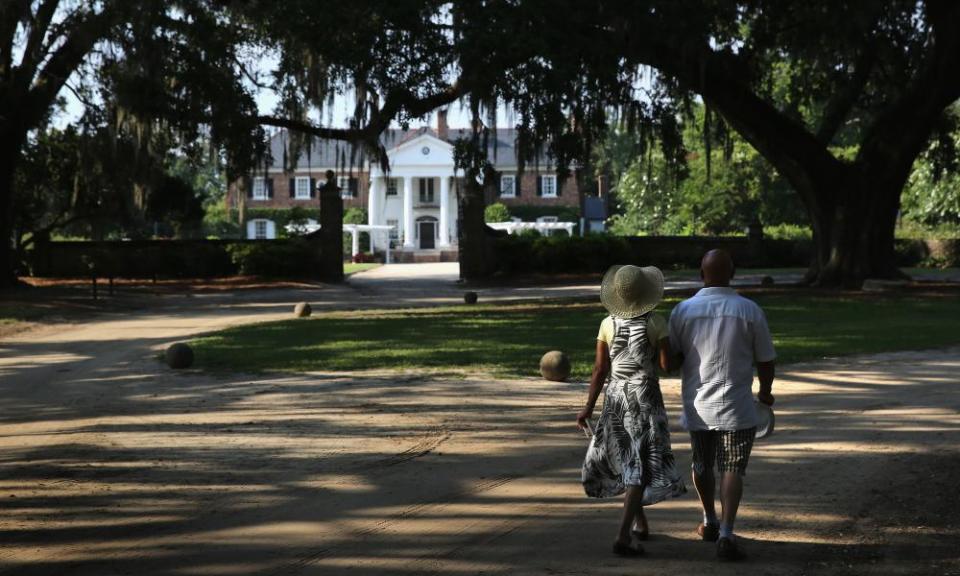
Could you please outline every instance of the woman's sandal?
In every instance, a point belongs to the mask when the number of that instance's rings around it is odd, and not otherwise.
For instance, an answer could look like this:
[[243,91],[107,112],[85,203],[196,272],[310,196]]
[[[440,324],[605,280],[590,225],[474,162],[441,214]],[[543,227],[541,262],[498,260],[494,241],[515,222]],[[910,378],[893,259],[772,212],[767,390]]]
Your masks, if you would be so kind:
[[631,530],[632,536],[636,539],[640,541],[647,541],[649,538],[649,530],[644,530],[642,531],[634,529]]
[[640,546],[635,547],[615,540],[612,550],[615,555],[626,557],[636,557],[644,555],[644,549]]

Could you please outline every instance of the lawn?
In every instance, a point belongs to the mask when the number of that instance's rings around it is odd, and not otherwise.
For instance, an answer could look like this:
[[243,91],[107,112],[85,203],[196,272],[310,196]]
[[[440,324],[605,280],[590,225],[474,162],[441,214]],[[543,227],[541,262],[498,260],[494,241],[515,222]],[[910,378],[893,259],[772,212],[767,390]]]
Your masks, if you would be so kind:
[[[575,377],[584,378],[589,374],[598,327],[606,312],[596,303],[570,302],[566,303],[503,305],[495,304],[409,310],[325,313],[310,318],[249,325],[224,331],[193,341],[199,368],[249,372],[272,371],[349,371],[371,369],[413,369],[484,371],[506,376],[536,376],[540,355],[550,349],[562,349],[572,356]],[[955,328],[955,319],[960,317],[960,302],[955,293],[943,296],[822,294],[788,291],[752,295],[766,311],[781,363],[852,354],[936,347],[960,343],[960,333]],[[667,299],[657,310],[666,316],[679,299]]]
[[5,305],[0,305],[0,326],[10,326],[22,322],[26,322],[38,320],[50,314],[51,310],[45,307],[26,305]]
[[372,269],[377,267],[382,264],[376,263],[344,263],[344,275],[350,275],[355,273],[364,271]]

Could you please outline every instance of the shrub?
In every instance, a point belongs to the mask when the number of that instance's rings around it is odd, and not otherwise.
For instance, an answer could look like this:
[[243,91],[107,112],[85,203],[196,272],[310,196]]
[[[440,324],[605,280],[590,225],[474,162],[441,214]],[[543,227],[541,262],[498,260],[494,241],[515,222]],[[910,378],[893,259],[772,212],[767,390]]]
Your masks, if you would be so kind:
[[808,240],[812,238],[812,229],[808,226],[802,226],[794,224],[781,224],[773,226],[765,226],[763,229],[764,236],[773,239],[798,240]]
[[484,213],[485,223],[492,223],[507,222],[511,220],[511,215],[509,210],[505,204],[499,202],[486,206]]
[[227,249],[240,274],[277,277],[310,277],[318,275],[320,268],[320,245],[305,239],[294,238],[292,239],[251,242],[232,244]]
[[344,212],[343,221],[344,224],[366,224],[368,220],[367,212],[364,208],[354,207],[350,207]]

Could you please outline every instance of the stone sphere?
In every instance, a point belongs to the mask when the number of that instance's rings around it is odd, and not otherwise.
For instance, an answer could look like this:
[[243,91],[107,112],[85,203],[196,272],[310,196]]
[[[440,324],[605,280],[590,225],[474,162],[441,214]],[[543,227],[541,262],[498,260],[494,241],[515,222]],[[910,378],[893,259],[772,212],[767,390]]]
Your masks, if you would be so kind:
[[476,304],[478,300],[478,294],[472,291],[464,292],[464,302],[467,304]]
[[296,317],[309,317],[312,312],[312,308],[310,304],[305,302],[301,302],[296,304],[294,308],[294,313]]
[[540,372],[543,377],[548,380],[561,382],[565,381],[569,378],[571,370],[571,364],[569,359],[565,353],[561,351],[556,350],[547,352],[543,355],[540,361]]
[[188,345],[184,343],[174,343],[166,349],[165,356],[166,362],[170,368],[177,369],[187,368],[192,365],[194,358],[194,354],[192,348]]
[[775,282],[773,277],[768,275],[766,275],[762,277],[761,281],[761,285],[764,286],[770,286],[774,285]]

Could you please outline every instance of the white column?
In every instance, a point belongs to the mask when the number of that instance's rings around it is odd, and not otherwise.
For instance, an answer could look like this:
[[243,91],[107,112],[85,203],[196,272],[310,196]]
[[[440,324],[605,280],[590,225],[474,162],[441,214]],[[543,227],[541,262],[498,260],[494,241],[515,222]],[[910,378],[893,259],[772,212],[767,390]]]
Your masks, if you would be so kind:
[[351,231],[352,233],[352,237],[351,254],[354,258],[359,252],[359,232],[357,228],[353,227]]
[[404,177],[403,204],[403,236],[404,240],[403,244],[404,248],[412,249],[415,247],[413,205],[413,193],[412,178],[409,176]]
[[[380,224],[379,220],[379,197],[383,188],[384,178],[371,176],[370,188],[368,192],[368,225]],[[375,235],[372,231],[368,233],[370,244],[370,253],[376,253]]]
[[459,201],[458,196],[459,186],[459,182],[451,177],[451,188],[453,188],[450,204],[450,208],[453,213],[451,217],[450,226],[451,230],[450,235],[450,239],[454,242],[458,242],[459,234],[458,230],[459,222],[459,206],[454,203]]
[[445,176],[440,176],[440,211],[439,224],[440,228],[439,233],[439,247],[444,248],[449,246],[449,177]]
[[371,177],[370,188],[368,192],[368,224],[371,225],[378,224],[377,219],[379,208],[379,204],[380,184],[383,178],[377,177]]

